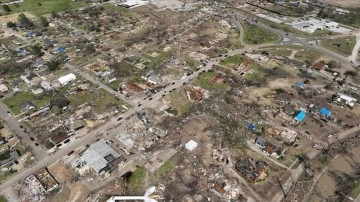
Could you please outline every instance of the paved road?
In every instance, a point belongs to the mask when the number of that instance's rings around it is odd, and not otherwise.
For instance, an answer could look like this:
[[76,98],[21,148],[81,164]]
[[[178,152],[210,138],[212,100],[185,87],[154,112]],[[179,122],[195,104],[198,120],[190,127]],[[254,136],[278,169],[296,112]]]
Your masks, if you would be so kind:
[[5,120],[6,125],[17,135],[24,144],[30,146],[34,155],[36,158],[36,159],[40,160],[47,156],[46,149],[41,146],[41,144],[38,146],[35,145],[35,142],[31,141],[29,136],[21,129],[19,124],[18,122],[13,116],[8,114],[7,112],[7,108],[1,101],[0,104],[0,117],[4,120]]
[[[184,85],[183,83],[195,78],[200,75],[201,72],[206,71],[211,69],[216,62],[212,61],[214,62],[210,62],[205,66],[186,78],[182,80],[177,81],[174,85],[170,85],[165,88],[159,92],[153,95],[151,100],[144,100],[140,102],[141,104],[140,106],[136,106],[118,117],[114,117],[107,121],[103,125],[84,136],[75,140],[62,148],[63,149],[59,150],[54,154],[45,158],[39,158],[39,160],[33,167],[29,168],[23,170],[0,185],[0,190],[5,190],[5,188],[12,186],[41,168],[48,166],[61,158],[71,151],[76,149],[86,144],[90,144],[96,140],[99,136],[98,131],[105,131],[108,129],[115,127],[119,124],[127,120],[123,120],[133,115],[137,112],[142,110],[147,107],[154,106],[162,96],[170,91],[178,88]],[[121,117],[123,119],[119,121],[116,120]]]

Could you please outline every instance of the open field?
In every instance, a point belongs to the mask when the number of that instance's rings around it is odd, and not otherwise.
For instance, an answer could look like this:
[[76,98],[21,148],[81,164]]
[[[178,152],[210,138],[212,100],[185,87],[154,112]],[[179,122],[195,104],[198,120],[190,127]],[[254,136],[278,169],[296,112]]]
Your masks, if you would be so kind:
[[[3,24],[9,22],[13,22],[17,21],[18,17],[18,15],[21,13],[15,13],[11,14],[3,16],[0,17],[0,24]],[[35,18],[35,16],[27,12],[23,12],[23,14],[25,14],[29,19],[34,18]]]
[[330,0],[320,0],[318,1],[322,2],[332,5],[344,7],[349,8],[356,8],[360,7],[360,1],[356,0],[336,0],[338,1]]
[[4,196],[0,195],[0,202],[7,202],[6,198]]
[[345,56],[348,56],[352,54],[352,51],[356,43],[356,37],[354,36],[350,36],[348,37],[344,37],[333,39],[326,39],[321,41],[321,45],[325,48],[326,48],[332,51]]
[[13,13],[28,12],[33,14],[37,16],[48,14],[49,14],[54,11],[56,12],[60,12],[68,10],[80,8],[86,6],[86,3],[71,1],[73,0],[23,0],[25,1],[17,5],[19,5],[20,6],[11,5],[10,7],[12,11],[10,12]]
[[30,91],[26,92],[20,92],[15,94],[11,97],[6,99],[3,101],[6,106],[15,114],[17,114],[21,113],[21,109],[20,105],[24,102],[26,101],[30,101],[39,109],[42,107],[46,106],[49,101],[51,96],[44,93],[40,95],[35,95],[31,92]]
[[266,43],[273,42],[279,39],[279,37],[275,34],[259,27],[258,26],[247,23],[243,23],[245,35],[244,38],[244,42],[248,44],[261,44]]
[[307,64],[309,65],[316,61],[319,57],[320,59],[321,53],[311,50],[308,50],[306,49],[304,50],[299,51],[295,54],[295,58],[299,60],[303,61]]
[[128,184],[129,182],[129,187],[132,193],[138,194],[142,194],[144,184],[146,179],[147,173],[148,172],[145,167],[140,167],[134,171],[129,179]]

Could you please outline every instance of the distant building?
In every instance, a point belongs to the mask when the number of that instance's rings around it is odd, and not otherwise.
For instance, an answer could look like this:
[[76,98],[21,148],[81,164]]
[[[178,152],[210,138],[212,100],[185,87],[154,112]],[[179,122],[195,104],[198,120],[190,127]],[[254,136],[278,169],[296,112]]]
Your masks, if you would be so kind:
[[118,153],[112,148],[108,145],[104,139],[101,139],[96,142],[90,145],[88,149],[84,152],[84,154],[80,157],[82,161],[88,165],[94,170],[96,174],[101,174],[112,170],[116,167],[118,166],[122,159],[119,153]]
[[49,172],[47,168],[43,168],[34,173],[34,175],[40,182],[42,186],[46,191],[47,192],[49,192],[57,188],[58,188],[59,184],[52,174]]
[[109,74],[106,79],[107,81],[107,83],[111,83],[115,81],[116,81],[117,78],[112,74]]
[[40,84],[43,89],[46,90],[51,90],[52,88],[50,83],[46,81],[42,81]]
[[330,116],[331,112],[330,110],[324,107],[320,109],[320,112],[323,116],[328,117]]
[[276,158],[280,158],[282,156],[283,150],[282,148],[274,145],[269,142],[263,138],[262,137],[258,137],[256,138],[255,139],[255,144],[258,146],[265,152],[269,155],[271,155],[275,157]]
[[358,100],[354,98],[339,92],[333,96],[333,99],[338,102],[341,103],[343,103],[351,107],[353,107],[357,101]]
[[313,64],[312,68],[319,71],[323,69],[323,67],[324,69],[326,65],[325,62],[321,61],[319,62],[318,62],[314,64]]
[[0,92],[4,93],[8,91],[9,90],[7,86],[6,85],[1,83],[0,86]]
[[67,134],[68,133],[62,132],[59,133],[55,135],[53,135],[49,138],[50,142],[51,142],[55,145],[59,147],[60,146],[61,146],[63,142],[67,141],[69,137]]
[[72,73],[69,74],[64,76],[63,76],[59,78],[58,79],[59,83],[63,86],[67,85],[68,83],[74,80],[76,80],[76,76]]
[[30,72],[28,76],[26,78],[30,81],[37,77],[37,75],[35,73],[31,72]]
[[294,143],[296,140],[297,134],[298,133],[292,130],[285,130],[280,133],[280,134],[285,143],[290,144]]
[[235,165],[236,170],[249,181],[254,182],[259,179],[262,179],[267,176],[265,172],[268,166],[268,164],[264,161],[257,161],[252,158],[244,158],[246,159],[239,160]]
[[9,153],[9,158],[8,158],[4,160],[0,161],[0,166],[8,163],[11,162],[19,157],[20,155],[19,151],[15,150],[11,150]]
[[299,111],[297,111],[294,115],[294,119],[298,122],[300,122],[304,120],[306,116],[306,112],[305,112],[301,110]]

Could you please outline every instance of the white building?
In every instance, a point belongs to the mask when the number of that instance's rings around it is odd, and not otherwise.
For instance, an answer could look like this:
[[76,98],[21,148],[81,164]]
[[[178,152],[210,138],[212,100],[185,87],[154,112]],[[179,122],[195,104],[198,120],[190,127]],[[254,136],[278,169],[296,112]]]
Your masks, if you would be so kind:
[[354,98],[347,95],[343,94],[339,92],[338,94],[337,92],[337,96],[336,101],[340,102],[344,102],[347,105],[351,107],[353,107],[357,101],[358,100]]
[[72,73],[69,74],[64,76],[63,76],[59,78],[58,79],[59,83],[64,86],[68,84],[70,82],[76,79],[76,76]]
[[0,91],[3,93],[8,91],[9,90],[7,86],[4,84],[0,84]]

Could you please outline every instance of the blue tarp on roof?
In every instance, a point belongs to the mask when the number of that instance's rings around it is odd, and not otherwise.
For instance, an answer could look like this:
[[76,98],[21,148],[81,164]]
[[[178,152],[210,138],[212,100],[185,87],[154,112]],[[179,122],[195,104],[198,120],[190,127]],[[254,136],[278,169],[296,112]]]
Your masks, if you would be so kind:
[[295,121],[296,119],[299,123],[300,122],[306,117],[306,113],[303,111],[298,111],[295,115]]
[[248,127],[249,130],[253,130],[255,127],[255,125],[251,123]]
[[328,109],[324,107],[320,109],[320,113],[325,116],[329,116],[331,113],[332,112]]
[[299,81],[297,81],[294,86],[296,87],[303,88],[304,88],[305,84],[303,82]]
[[65,52],[65,48],[63,47],[59,47],[58,50],[59,53],[61,53]]
[[18,49],[17,53],[22,54],[26,53],[26,50],[23,48],[19,48],[19,51]]
[[28,36],[32,37],[35,36],[35,32],[31,31],[28,33]]

